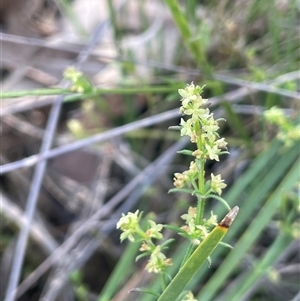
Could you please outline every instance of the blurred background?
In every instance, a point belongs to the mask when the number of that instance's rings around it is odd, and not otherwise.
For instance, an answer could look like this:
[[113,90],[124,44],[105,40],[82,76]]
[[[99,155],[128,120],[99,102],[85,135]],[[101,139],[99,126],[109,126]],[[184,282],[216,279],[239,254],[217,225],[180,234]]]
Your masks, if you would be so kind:
[[[0,300],[57,301],[91,300],[106,301],[155,300],[153,296],[129,291],[137,287],[150,287],[159,292],[160,278],[143,270],[147,259],[135,261],[139,245],[120,242],[116,224],[122,213],[139,209],[147,220],[149,213],[159,223],[182,224],[180,217],[196,200],[184,194],[167,194],[173,186],[173,174],[188,169],[190,159],[175,152],[193,146],[177,132],[168,130],[169,126],[178,125],[180,100],[177,90],[192,82],[206,86],[202,97],[208,98],[215,117],[227,119],[221,123],[220,135],[226,139],[230,154],[222,156],[217,164],[208,162],[206,175],[221,174],[228,186],[223,196],[231,206],[239,205],[240,213],[225,239],[234,249],[219,246],[213,255],[211,265],[203,266],[189,286],[198,300],[240,301],[253,300],[300,301],[299,274],[300,269],[299,254],[299,140],[277,138],[281,130],[288,131],[299,123],[299,18],[300,8],[298,0],[225,0],[221,1],[133,0],[1,0],[0,5],[1,52],[1,92],[13,92],[1,100],[1,175]],[[51,90],[67,88],[62,74],[68,66],[73,66],[87,76],[98,93],[91,95],[52,95]],[[176,273],[187,242],[167,230],[165,238],[176,237],[166,254],[175,262],[169,274]],[[290,126],[282,129],[267,123],[262,113],[274,106],[282,108]],[[213,209],[220,219],[226,214],[226,208],[212,199],[206,206],[207,218]]]

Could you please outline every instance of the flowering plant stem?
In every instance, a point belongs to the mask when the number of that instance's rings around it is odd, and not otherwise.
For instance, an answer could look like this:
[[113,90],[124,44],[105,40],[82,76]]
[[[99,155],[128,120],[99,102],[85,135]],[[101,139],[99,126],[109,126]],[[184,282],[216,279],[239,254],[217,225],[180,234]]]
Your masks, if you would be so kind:
[[207,259],[223,238],[227,232],[229,228],[236,216],[239,210],[236,205],[225,217],[209,234],[201,243],[185,263],[158,299],[157,301],[165,301],[176,300],[182,292],[188,283],[193,277],[202,265]]
[[[220,196],[226,185],[220,175],[211,174],[210,180],[205,178],[205,165],[208,160],[219,161],[219,156],[228,153],[225,140],[217,132],[219,128],[218,122],[220,119],[215,120],[213,115],[210,111],[208,100],[201,97],[202,87],[191,84],[184,89],[178,89],[179,93],[182,97],[180,111],[183,115],[179,126],[171,127],[180,131],[181,136],[189,136],[191,141],[195,146],[196,150],[181,150],[179,153],[193,157],[189,169],[181,173],[174,173],[174,187],[168,192],[180,192],[189,193],[197,198],[197,207],[190,206],[187,212],[180,217],[186,222],[182,227],[157,224],[153,221],[148,220],[149,227],[144,231],[139,225],[141,214],[138,210],[134,213],[123,214],[116,227],[123,231],[121,241],[127,238],[131,241],[142,240],[141,253],[136,259],[146,256],[151,256],[145,268],[148,272],[161,274],[163,295],[157,300],[162,301],[176,300],[180,295],[187,284],[210,255],[223,238],[238,211],[237,207],[231,210],[221,223],[217,225],[217,216],[211,212],[210,218],[204,218],[204,212],[205,204],[210,197],[218,200],[230,210],[229,204]],[[178,273],[166,288],[167,268],[172,265],[172,259],[167,257],[163,252],[170,240],[165,241],[160,245],[156,245],[152,239],[163,239],[162,228],[169,229],[190,240],[191,244],[188,248]],[[192,292],[188,292],[181,301],[194,300]]]

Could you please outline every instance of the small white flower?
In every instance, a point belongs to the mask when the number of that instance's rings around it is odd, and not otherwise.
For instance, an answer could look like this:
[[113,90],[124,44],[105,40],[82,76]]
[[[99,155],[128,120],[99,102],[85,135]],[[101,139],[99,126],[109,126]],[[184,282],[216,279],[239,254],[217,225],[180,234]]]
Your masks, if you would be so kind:
[[194,225],[195,218],[196,220],[197,209],[196,207],[192,207],[190,206],[188,210],[188,213],[181,215],[181,218],[186,221],[186,225],[187,224],[190,226],[191,221]]
[[219,195],[221,195],[222,191],[222,189],[226,187],[227,185],[225,184],[223,179],[221,179],[221,175],[214,176],[211,172],[211,187],[212,191],[218,194]]
[[174,182],[173,183],[176,188],[182,188],[186,185],[185,184],[187,178],[186,175],[185,175],[182,173],[175,173],[174,175],[175,177],[173,178]]
[[135,213],[129,212],[125,215],[126,214],[122,213],[122,217],[120,219],[117,223],[116,227],[117,229],[121,229],[123,232],[120,237],[121,241],[122,241],[127,238],[131,241],[135,241],[135,239],[134,235],[137,231],[139,227],[139,221],[142,213],[141,212],[140,214],[138,209]]
[[206,144],[205,143],[205,147],[207,151],[207,153],[210,159],[213,160],[219,161],[219,157],[218,155],[220,151],[215,143],[212,148],[210,145]]
[[153,221],[152,220],[148,220],[148,222],[150,226],[150,228],[146,231],[146,235],[150,238],[161,239],[163,238],[163,235],[159,232],[163,229],[163,225],[161,224],[157,224]]
[[207,132],[208,133],[213,133],[217,132],[218,128],[219,130],[218,122],[213,118],[213,114],[211,114],[208,120],[207,119],[203,126],[203,130]]
[[216,142],[218,148],[221,149],[225,149],[228,147],[226,147],[228,143],[225,141],[225,138],[220,138],[222,139],[218,139]]
[[180,124],[182,128],[181,129],[181,136],[188,135],[186,136],[191,136],[192,134],[192,120],[190,119],[189,118],[186,122],[185,120],[181,118],[181,120]]

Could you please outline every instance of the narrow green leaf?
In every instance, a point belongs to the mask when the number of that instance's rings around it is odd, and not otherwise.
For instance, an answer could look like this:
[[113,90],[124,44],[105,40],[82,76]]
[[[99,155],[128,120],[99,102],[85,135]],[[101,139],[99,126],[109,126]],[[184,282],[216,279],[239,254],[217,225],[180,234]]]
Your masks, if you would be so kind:
[[185,149],[183,150],[177,151],[178,154],[182,154],[186,155],[193,156],[193,151]]
[[158,298],[159,296],[160,295],[156,292],[150,289],[144,288],[136,288],[134,289],[133,289],[129,292],[139,292],[152,295]]
[[159,298],[158,301],[166,301],[175,300],[181,293],[189,282],[207,259],[223,238],[236,216],[238,212],[238,207],[234,207],[224,218],[219,225],[216,226],[196,249],[186,262],[178,272],[171,282],[164,291]]
[[221,203],[229,210],[231,209],[227,202],[226,201],[226,200],[219,196],[210,194],[206,196],[208,197],[206,198],[212,198],[217,200]]
[[141,244],[136,242],[134,243],[130,243],[127,247],[121,258],[117,264],[97,299],[99,301],[110,301],[120,286],[122,282],[129,273],[133,273],[132,267],[139,248]]
[[171,189],[167,192],[169,193],[180,192],[184,193],[193,194],[194,192],[194,190],[181,188],[175,188]]

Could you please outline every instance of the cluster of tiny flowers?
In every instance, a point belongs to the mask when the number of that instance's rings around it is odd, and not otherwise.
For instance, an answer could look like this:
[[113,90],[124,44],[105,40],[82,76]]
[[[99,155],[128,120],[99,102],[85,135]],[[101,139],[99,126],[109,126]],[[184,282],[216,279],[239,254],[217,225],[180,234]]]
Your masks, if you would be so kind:
[[211,172],[211,190],[219,195],[221,195],[222,191],[222,189],[226,187],[227,185],[225,184],[223,179],[221,179],[221,175],[214,176]]
[[195,162],[193,161],[191,161],[190,166],[188,170],[183,172],[184,173],[175,173],[174,176],[174,186],[177,188],[183,188],[197,177],[199,172]]
[[123,212],[121,217],[117,224],[117,229],[119,229],[123,231],[120,237],[121,242],[122,241],[126,239],[127,239],[133,243],[136,239],[135,235],[140,231],[140,228],[139,223],[141,216],[141,212],[140,214],[138,209],[135,213],[129,212],[125,215]]
[[192,84],[187,86],[185,89],[179,89],[178,92],[182,97],[180,111],[183,115],[192,116],[187,120],[181,119],[180,125],[181,127],[181,136],[188,135],[192,143],[197,143],[198,146],[203,145],[202,149],[197,149],[194,156],[200,159],[209,159],[219,161],[219,154],[225,149],[227,144],[223,138],[220,140],[217,132],[219,128],[218,121],[214,119],[213,115],[208,108],[209,104],[207,103],[208,99],[203,99],[200,94],[203,90],[200,86]]
[[68,67],[64,72],[64,78],[70,81],[72,84],[69,89],[74,92],[79,93],[87,93],[92,92],[93,88],[93,87],[88,77],[78,70],[73,67]]
[[296,141],[300,140],[300,123],[296,124],[292,123],[292,121],[285,116],[283,110],[279,108],[273,106],[270,110],[266,110],[264,114],[269,123],[276,125],[279,127],[279,131],[277,135],[278,139],[284,142],[285,146],[289,147],[293,145]]
[[[178,92],[182,97],[180,111],[183,115],[190,116],[190,118],[186,120],[181,118],[180,126],[181,136],[186,135],[190,137],[190,141],[196,144],[197,148],[192,154],[196,160],[191,162],[189,170],[179,173],[174,173],[174,186],[177,188],[186,188],[198,177],[199,171],[196,162],[198,160],[206,161],[207,159],[219,161],[219,155],[227,153],[227,143],[224,138],[220,138],[217,132],[219,128],[218,121],[214,119],[213,115],[208,108],[207,99],[203,99],[200,94],[203,90],[200,86],[192,84],[187,86],[185,89],[179,89]],[[226,185],[220,175],[214,176],[212,173],[211,178],[211,183],[210,192],[220,195],[222,190]]]
[[[161,246],[159,245],[155,247],[155,248],[150,254],[150,258],[145,268],[148,272],[159,273],[161,273],[165,271],[167,267],[172,265],[172,261],[170,258],[166,258],[166,257],[161,251]],[[144,244],[140,249],[140,251],[143,251],[144,249]]]
[[[220,175],[211,174],[210,179],[205,183],[204,179],[205,175],[204,169],[204,165],[207,160],[214,160],[219,161],[219,155],[227,153],[226,142],[224,138],[220,138],[217,132],[219,129],[218,120],[215,120],[213,114],[209,111],[207,100],[201,97],[202,87],[192,84],[183,89],[179,89],[178,92],[182,97],[180,111],[184,117],[180,122],[180,127],[181,136],[186,135],[190,137],[190,141],[196,145],[196,150],[192,151],[186,150],[184,152],[195,157],[190,163],[189,169],[181,173],[175,173],[174,182],[174,186],[178,189],[182,189],[193,194],[195,193],[203,199],[211,197],[222,199],[220,196],[226,185]],[[148,255],[149,259],[146,266],[146,271],[154,273],[165,273],[168,266],[172,265],[172,260],[166,257],[162,251],[169,241],[164,242],[162,245],[154,245],[153,239],[159,240],[163,238],[162,233],[163,225],[157,224],[151,220],[148,221],[148,228],[144,231],[140,225],[141,214],[138,209],[135,213],[122,214],[122,216],[117,224],[117,228],[122,231],[120,240],[138,241],[142,242],[140,249],[142,253],[138,258]],[[185,221],[185,225],[181,227],[173,228],[176,232],[185,237],[190,239],[194,245],[199,245],[207,236],[212,228],[217,225],[217,217],[211,212],[210,218],[204,219],[199,213],[199,208],[195,207],[190,207],[187,213],[180,217]],[[195,301],[193,294],[189,291],[182,301]]]
[[172,260],[164,255],[161,251],[162,247],[159,245],[155,245],[152,241],[153,238],[158,240],[164,238],[161,232],[163,228],[163,225],[157,224],[152,220],[148,220],[148,224],[149,226],[145,232],[140,226],[140,221],[142,214],[138,209],[135,213],[129,212],[125,215],[124,213],[117,224],[117,229],[121,229],[122,233],[120,237],[121,241],[127,239],[132,242],[137,241],[142,241],[142,244],[139,250],[150,256],[150,258],[145,268],[148,272],[153,273],[161,273],[165,271],[168,266],[172,265]]
[[211,212],[211,214],[210,218],[206,220],[204,219],[202,224],[200,225],[196,225],[196,221],[197,209],[196,207],[189,207],[188,212],[188,213],[182,215],[181,218],[186,221],[184,222],[187,224],[181,227],[188,235],[194,245],[199,245],[202,240],[209,234],[209,229],[210,229],[217,225],[217,216],[215,215]]

